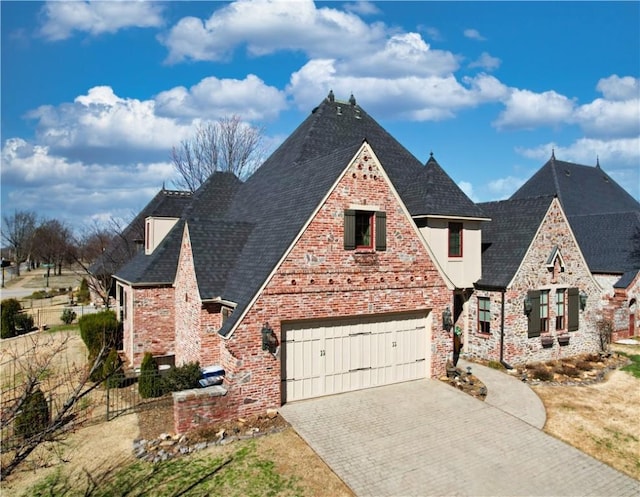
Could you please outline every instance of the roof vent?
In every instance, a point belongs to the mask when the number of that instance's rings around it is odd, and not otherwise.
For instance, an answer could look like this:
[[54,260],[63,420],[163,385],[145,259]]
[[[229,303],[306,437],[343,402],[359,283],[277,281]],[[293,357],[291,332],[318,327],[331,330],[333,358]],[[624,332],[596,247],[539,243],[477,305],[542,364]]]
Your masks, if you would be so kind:
[[338,116],[342,115],[342,113],[341,106],[337,106],[337,114]]
[[349,99],[349,103],[353,106],[357,105],[356,104],[356,100],[353,94],[351,94]]
[[568,170],[570,169],[565,169],[565,174],[568,178],[571,174],[570,171]]
[[355,109],[355,118],[357,119],[361,119],[360,111],[359,109]]

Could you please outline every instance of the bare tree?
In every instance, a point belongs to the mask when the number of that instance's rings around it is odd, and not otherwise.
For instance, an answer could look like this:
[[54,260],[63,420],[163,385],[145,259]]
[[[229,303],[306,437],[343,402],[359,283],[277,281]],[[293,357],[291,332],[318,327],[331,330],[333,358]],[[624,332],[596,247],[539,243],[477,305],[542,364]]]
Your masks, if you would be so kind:
[[43,221],[36,229],[34,233],[37,243],[34,248],[34,255],[42,262],[47,263],[47,278],[50,274],[50,268],[54,267],[54,274],[61,275],[63,263],[69,261],[73,249],[71,245],[72,241],[72,234],[71,229],[62,222],[54,219]]
[[[20,349],[16,341],[11,349],[7,349],[4,353],[3,369],[10,363],[14,370],[9,372],[3,370],[3,382],[2,387],[0,427],[3,435],[1,479],[5,479],[17,468],[43,443],[63,440],[67,433],[86,419],[86,408],[81,401],[100,385],[100,382],[91,382],[90,377],[96,369],[102,367],[102,360],[97,360],[90,369],[86,366],[79,366],[69,361],[65,351],[70,345],[71,335],[58,334],[34,335],[23,342]],[[49,399],[43,410],[28,400],[35,395],[44,396]],[[32,425],[24,429],[25,420],[30,421]],[[105,355],[107,349],[100,351],[99,359]]]
[[16,266],[16,276],[20,276],[20,264],[30,259],[33,247],[34,235],[36,227],[36,214],[31,211],[16,211],[11,215],[7,215],[3,216],[3,224],[1,233],[1,237],[4,244],[8,245],[13,254],[12,258]]
[[264,158],[264,150],[262,141],[264,129],[260,127],[253,127],[243,122],[239,116],[235,115],[213,122],[209,122],[198,127],[193,138],[182,141],[179,147],[173,147],[171,157],[175,169],[181,177],[175,183],[177,188],[186,189],[193,192],[212,174],[217,171],[231,172],[240,178],[246,178],[258,168]]
[[144,240],[144,218],[136,215],[128,225],[124,220],[111,219],[107,226],[95,224],[87,229],[76,243],[78,248],[74,255],[74,261],[79,268],[81,274],[87,276],[87,283],[92,294],[100,300],[103,306],[109,307],[109,300],[114,292],[114,284],[113,275],[127,262],[135,255]]

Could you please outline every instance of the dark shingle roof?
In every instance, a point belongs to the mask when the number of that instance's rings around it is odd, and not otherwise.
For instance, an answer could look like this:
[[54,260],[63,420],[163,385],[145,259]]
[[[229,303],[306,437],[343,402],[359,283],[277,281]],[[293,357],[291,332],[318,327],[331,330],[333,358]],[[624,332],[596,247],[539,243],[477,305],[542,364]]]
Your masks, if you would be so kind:
[[640,231],[640,210],[635,211],[601,214],[576,215],[569,217],[570,224],[592,273],[621,273],[640,268],[640,262],[633,257],[634,243],[634,234]]
[[403,198],[412,215],[422,214],[458,217],[487,218],[486,214],[482,211],[480,207],[471,201],[467,196],[450,178],[432,155],[410,186],[404,191]]
[[491,217],[492,221],[483,225],[482,236],[482,278],[476,283],[476,287],[506,288],[515,275],[529,247],[551,204],[553,197],[549,196],[482,203],[478,206]]
[[116,237],[106,250],[102,257],[95,261],[90,268],[91,274],[101,274],[105,271],[110,274],[115,274],[130,260],[136,256],[140,241],[144,240],[145,221],[146,217],[165,217],[180,218],[187,206],[192,202],[192,192],[172,190],[167,190],[163,188],[154,197],[138,214],[134,219],[123,231],[120,236]]
[[[175,278],[183,231],[185,216],[190,216],[192,220],[196,218],[209,219],[215,219],[223,216],[242,182],[231,173],[215,172],[196,191],[193,195],[189,194],[183,197],[189,201],[182,205],[178,216],[175,215],[176,210],[172,211],[166,208],[162,210],[156,210],[146,216],[160,216],[160,212],[165,213],[165,217],[182,217],[181,221],[174,226],[165,238],[151,254],[147,255],[142,251],[137,254],[126,264],[117,271],[115,276],[119,279],[134,285],[172,284]],[[194,251],[207,251],[206,245],[195,245]],[[170,212],[174,212],[173,216],[166,216]]]
[[153,252],[146,256],[143,249],[138,253],[119,270],[115,275],[116,278],[135,286],[171,285],[175,278],[182,238],[182,234],[184,226],[184,221],[180,220],[176,224]]
[[614,288],[619,288],[626,289],[633,281],[636,277],[640,271],[640,267],[632,270],[625,272],[619,280],[614,284]]
[[[200,296],[204,300],[220,298],[237,303],[235,310],[219,333],[227,335],[315,210],[365,141],[369,143],[412,215],[437,215],[486,218],[484,214],[452,181],[432,157],[425,167],[395,139],[353,101],[341,102],[327,97],[246,182],[242,183],[233,176],[216,174],[194,194],[193,201],[183,215],[189,230]],[[153,273],[153,266],[158,263],[155,253],[138,259],[119,276],[128,276],[139,283]],[[155,251],[165,250],[166,261],[170,250],[180,251],[177,231],[182,232],[182,222]]]
[[621,273],[633,268],[633,263],[626,255],[632,237],[639,224],[640,204],[597,165],[593,167],[558,160],[553,157],[512,195],[511,199],[520,199],[542,195],[556,195],[560,201],[591,271]]
[[640,209],[639,203],[598,166],[592,167],[558,160],[553,157],[512,195],[510,199],[515,199],[547,195],[556,195],[559,199],[567,216],[591,214],[599,214],[619,212],[626,212]]

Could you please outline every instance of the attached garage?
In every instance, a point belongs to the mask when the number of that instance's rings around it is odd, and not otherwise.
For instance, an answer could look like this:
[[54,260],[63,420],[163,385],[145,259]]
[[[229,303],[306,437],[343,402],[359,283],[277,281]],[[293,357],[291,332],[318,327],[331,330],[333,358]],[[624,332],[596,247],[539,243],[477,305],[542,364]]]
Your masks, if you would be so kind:
[[362,316],[333,320],[292,322],[282,324],[282,402],[286,402],[379,386],[427,377],[429,369],[427,311],[417,313],[391,314],[372,316]]

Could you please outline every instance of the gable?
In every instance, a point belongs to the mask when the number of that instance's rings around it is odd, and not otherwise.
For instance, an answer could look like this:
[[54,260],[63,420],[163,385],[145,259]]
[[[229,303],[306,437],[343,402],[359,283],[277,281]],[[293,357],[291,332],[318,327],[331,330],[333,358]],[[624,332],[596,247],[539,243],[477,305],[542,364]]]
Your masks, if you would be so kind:
[[[251,302],[245,309],[245,315],[258,300],[274,293],[283,294],[311,293],[318,296],[318,304],[331,310],[331,299],[343,299],[355,292],[373,288],[393,290],[415,287],[446,288],[445,282],[415,225],[382,166],[367,143],[343,166],[343,171],[315,208]],[[345,211],[384,213],[386,236],[384,246],[377,240],[367,248],[345,248]],[[233,333],[233,328],[221,331],[226,337]],[[238,323],[245,316],[234,313]],[[374,232],[381,227],[373,225]],[[277,309],[284,314],[286,309]],[[393,307],[386,312],[394,312]]]
[[[514,286],[521,283],[526,287],[540,287],[546,285],[574,286],[597,285],[594,280],[558,199],[553,199],[523,258],[518,270],[508,286]],[[560,262],[562,270],[556,271]],[[577,284],[582,280],[582,285]]]

